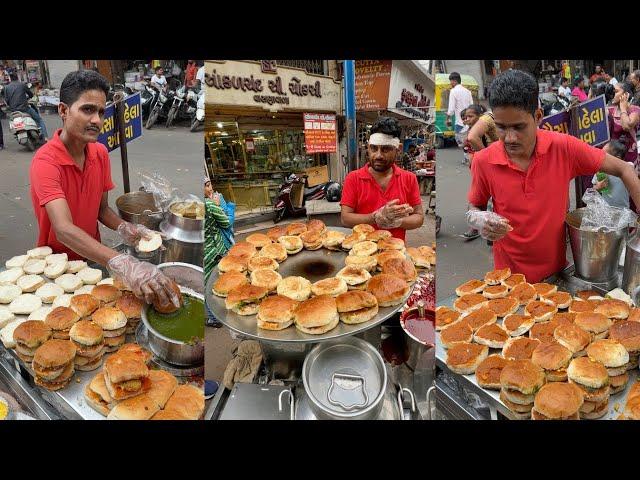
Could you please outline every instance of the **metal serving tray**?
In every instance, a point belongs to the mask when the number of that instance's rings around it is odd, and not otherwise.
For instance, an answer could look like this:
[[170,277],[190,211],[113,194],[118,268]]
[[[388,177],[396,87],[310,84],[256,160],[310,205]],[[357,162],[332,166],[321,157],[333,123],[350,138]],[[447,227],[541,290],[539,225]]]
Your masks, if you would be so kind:
[[[464,390],[475,393],[480,399],[488,405],[492,419],[498,419],[497,412],[509,419],[514,419],[513,414],[499,398],[499,390],[486,390],[478,385],[475,374],[469,375],[461,375],[453,372],[446,366],[446,350],[440,342],[440,332],[436,332],[436,364],[438,368],[455,378]],[[571,276],[571,269],[566,269],[562,273],[544,281],[558,285],[559,289],[567,291],[574,296],[577,290],[592,288],[604,295],[606,292],[596,284],[592,284]],[[639,368],[629,371],[629,381],[624,391],[611,396],[609,403],[609,412],[600,420],[613,420],[623,413],[627,396],[632,385],[639,379]],[[442,387],[437,381],[438,396],[447,398],[452,402],[457,403],[461,410],[467,410],[466,414],[471,420],[476,418],[466,407],[463,400],[455,397],[451,389]],[[452,309],[453,303],[457,296],[455,294],[437,303],[437,306],[446,306]],[[489,355],[502,352],[501,350],[489,348]],[[517,313],[523,313],[525,307],[521,307]],[[502,324],[502,319],[498,319],[498,323]]]
[[[360,333],[379,325],[402,308],[413,289],[412,285],[407,296],[399,305],[390,307],[381,307],[377,315],[371,320],[362,324],[350,325],[341,322],[333,329],[321,335],[312,335],[301,332],[293,325],[281,331],[271,331],[258,328],[255,315],[243,316],[226,309],[225,304],[225,299],[212,294],[212,287],[219,276],[219,271],[214,269],[206,285],[205,299],[209,309],[217,319],[229,328],[245,336],[262,342],[281,343],[318,343]],[[348,252],[331,251],[323,248],[315,251],[304,250],[287,258],[279,267],[278,272],[284,278],[288,276],[303,276],[313,283],[322,279],[332,277],[345,266],[344,262]],[[351,233],[351,229],[339,227],[330,227],[331,230],[341,231],[347,235]],[[253,233],[267,232],[267,228]]]

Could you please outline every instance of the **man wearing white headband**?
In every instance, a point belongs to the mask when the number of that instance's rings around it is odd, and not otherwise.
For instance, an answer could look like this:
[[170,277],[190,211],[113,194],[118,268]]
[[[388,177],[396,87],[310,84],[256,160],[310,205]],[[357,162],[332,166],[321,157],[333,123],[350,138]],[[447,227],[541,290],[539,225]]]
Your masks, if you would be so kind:
[[388,117],[382,117],[373,125],[367,148],[368,162],[365,166],[348,174],[344,182],[341,203],[341,221],[347,227],[352,227],[358,224],[370,224],[379,229],[389,230],[394,237],[404,240],[406,231],[423,226],[424,214],[416,175],[395,165],[401,151],[400,128],[396,120]]

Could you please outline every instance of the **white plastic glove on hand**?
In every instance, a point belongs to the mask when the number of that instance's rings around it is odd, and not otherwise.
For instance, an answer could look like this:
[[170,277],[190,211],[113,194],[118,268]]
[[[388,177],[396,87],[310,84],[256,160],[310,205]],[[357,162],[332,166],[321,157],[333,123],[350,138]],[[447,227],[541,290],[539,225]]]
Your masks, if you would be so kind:
[[476,210],[469,210],[466,215],[467,224],[471,227],[478,230],[482,238],[492,241],[498,240],[514,229],[509,224],[509,220],[493,212]]
[[172,303],[176,308],[180,307],[180,298],[176,294],[171,287],[171,280],[160,271],[157,266],[150,263],[141,261],[128,254],[121,254],[111,259],[107,264],[107,269],[112,277],[118,278],[130,288],[135,296],[149,304],[153,304],[156,299],[160,305],[165,305]]
[[140,239],[144,238],[148,240],[152,238],[154,233],[161,233],[159,232],[155,232],[141,224],[135,224],[124,221],[117,228],[117,232],[120,236],[125,244],[132,247],[137,245]]

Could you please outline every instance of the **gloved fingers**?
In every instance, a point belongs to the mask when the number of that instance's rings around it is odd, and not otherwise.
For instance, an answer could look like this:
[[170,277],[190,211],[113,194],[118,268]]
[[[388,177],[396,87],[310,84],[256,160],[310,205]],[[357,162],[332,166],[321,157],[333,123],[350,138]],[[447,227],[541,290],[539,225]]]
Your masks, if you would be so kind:
[[150,282],[146,282],[142,284],[141,283],[140,289],[144,298],[146,303],[148,304],[152,304],[156,298],[156,294],[153,288],[152,287]]
[[172,285],[173,283],[166,275],[162,274],[156,278],[157,281],[162,287],[166,293],[168,299],[176,308],[180,307],[180,298],[178,294],[173,290]]

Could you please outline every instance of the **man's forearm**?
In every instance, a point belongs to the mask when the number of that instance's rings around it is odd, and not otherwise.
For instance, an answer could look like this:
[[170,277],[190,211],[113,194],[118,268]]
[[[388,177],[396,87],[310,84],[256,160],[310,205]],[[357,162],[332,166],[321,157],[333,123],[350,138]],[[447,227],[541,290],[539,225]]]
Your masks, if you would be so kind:
[[86,233],[85,231],[70,223],[55,231],[58,240],[67,247],[78,254],[103,266],[105,266],[109,260],[120,253],[102,244]]
[[403,229],[408,230],[416,229],[422,226],[424,222],[424,214],[412,214],[402,219],[402,222],[399,228]]
[[98,219],[101,223],[112,230],[116,230],[118,227],[124,220],[120,217],[108,206],[101,209]]
[[361,224],[374,224],[373,213],[363,214],[342,212],[341,216],[341,220],[342,224],[346,227],[351,228],[356,225]]

